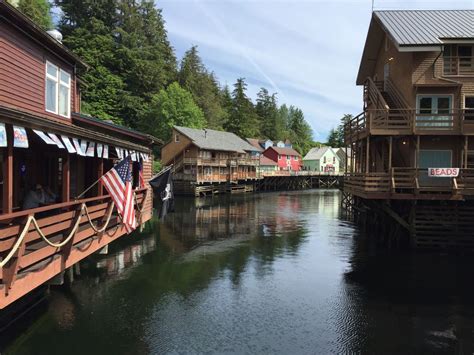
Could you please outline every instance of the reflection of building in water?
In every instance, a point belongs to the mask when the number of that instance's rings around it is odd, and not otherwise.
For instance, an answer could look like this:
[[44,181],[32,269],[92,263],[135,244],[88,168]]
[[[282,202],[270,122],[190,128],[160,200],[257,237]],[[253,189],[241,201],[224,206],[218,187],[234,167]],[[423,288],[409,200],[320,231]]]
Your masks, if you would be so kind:
[[141,240],[134,244],[125,247],[117,253],[106,256],[104,258],[97,262],[96,266],[100,269],[105,269],[108,275],[119,275],[127,268],[139,264],[142,256],[156,249],[156,241],[154,237],[149,237],[149,238]]

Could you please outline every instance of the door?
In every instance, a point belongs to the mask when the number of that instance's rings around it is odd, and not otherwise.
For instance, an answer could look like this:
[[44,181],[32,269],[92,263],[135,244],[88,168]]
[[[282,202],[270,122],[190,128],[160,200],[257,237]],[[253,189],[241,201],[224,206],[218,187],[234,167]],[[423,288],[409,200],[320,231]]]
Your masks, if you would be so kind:
[[[448,168],[452,167],[452,150],[420,150],[419,155],[419,162],[418,167],[423,169],[434,168]],[[443,177],[428,177],[428,173],[426,169],[426,171],[420,171],[418,176],[419,180],[420,187],[431,187],[435,186],[444,187],[451,187],[451,178]]]
[[452,96],[448,95],[444,96],[440,95],[417,95],[417,108],[416,127],[431,127],[435,128],[442,127],[453,127],[452,104]]

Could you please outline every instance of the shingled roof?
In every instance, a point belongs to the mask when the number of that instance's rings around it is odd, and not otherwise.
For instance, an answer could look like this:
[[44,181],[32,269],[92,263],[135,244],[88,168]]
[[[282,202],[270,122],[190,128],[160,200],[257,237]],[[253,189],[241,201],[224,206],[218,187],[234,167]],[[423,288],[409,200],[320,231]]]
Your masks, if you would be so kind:
[[247,151],[255,151],[256,149],[246,141],[242,139],[233,133],[208,129],[197,129],[185,127],[174,126],[175,129],[190,139],[198,147],[202,149],[222,151],[229,151],[233,152],[244,153]]
[[273,146],[266,149],[271,149],[275,150],[278,154],[282,155],[301,156],[301,154],[294,149],[293,148],[285,147],[281,147]]

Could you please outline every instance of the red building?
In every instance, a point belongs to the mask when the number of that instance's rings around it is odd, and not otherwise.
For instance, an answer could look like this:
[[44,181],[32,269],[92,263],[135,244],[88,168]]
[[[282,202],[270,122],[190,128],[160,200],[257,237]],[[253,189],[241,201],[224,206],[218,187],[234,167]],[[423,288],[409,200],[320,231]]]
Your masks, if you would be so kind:
[[300,171],[302,166],[302,157],[297,151],[292,148],[286,147],[279,147],[273,146],[266,149],[263,153],[264,156],[268,158],[277,163],[279,170]]

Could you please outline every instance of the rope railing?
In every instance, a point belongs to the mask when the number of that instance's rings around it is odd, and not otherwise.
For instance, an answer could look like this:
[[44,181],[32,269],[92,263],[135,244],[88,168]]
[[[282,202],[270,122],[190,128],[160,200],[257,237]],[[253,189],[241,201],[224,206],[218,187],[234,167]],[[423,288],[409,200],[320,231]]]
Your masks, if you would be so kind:
[[[85,202],[81,203],[80,207],[77,211],[76,218],[68,235],[65,239],[58,243],[52,242],[43,232],[37,220],[34,216],[34,213],[28,215],[26,222],[18,238],[10,251],[0,263],[0,268],[3,268],[15,255],[21,246],[28,233],[36,230],[41,238],[49,245],[56,248],[60,248],[66,245],[75,235],[80,225],[82,218],[85,214],[88,223],[95,233],[101,233],[105,231],[110,223],[115,205],[113,201],[111,201],[108,206],[107,211],[105,215],[107,216],[105,221],[101,227],[95,225]],[[135,200],[140,219],[145,207],[146,198],[147,198],[148,189],[146,189],[143,197],[141,206],[139,207],[135,192],[134,195]],[[30,231],[32,224],[34,228]]]

